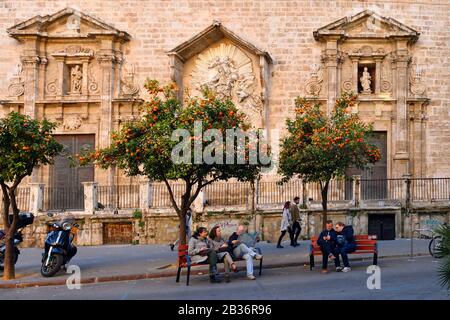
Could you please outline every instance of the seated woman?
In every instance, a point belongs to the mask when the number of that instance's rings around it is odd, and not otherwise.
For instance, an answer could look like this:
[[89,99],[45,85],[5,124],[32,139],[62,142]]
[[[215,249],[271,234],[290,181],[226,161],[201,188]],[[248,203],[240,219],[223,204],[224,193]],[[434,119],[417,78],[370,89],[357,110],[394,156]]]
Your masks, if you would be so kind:
[[212,228],[209,234],[210,243],[212,244],[212,248],[217,252],[218,262],[224,262],[225,270],[225,279],[227,283],[230,282],[230,277],[229,273],[231,268],[234,272],[237,272],[237,267],[228,251],[229,247],[226,241],[222,237],[221,230],[220,226],[216,225],[216,226]]
[[204,227],[199,227],[190,239],[188,253],[191,257],[192,263],[196,263],[205,262],[209,263],[210,283],[217,283],[222,282],[218,278],[217,261],[218,257],[216,252],[213,248],[209,240],[207,239],[208,233],[207,229]]
[[232,234],[229,239],[228,244],[231,249],[232,249],[232,253],[235,258],[242,258],[246,260],[247,278],[251,280],[255,280],[257,278],[253,274],[253,257],[257,260],[262,259],[262,255],[257,253],[251,248],[250,248],[239,240],[239,236],[245,233],[245,228],[243,225],[239,225],[237,231]]

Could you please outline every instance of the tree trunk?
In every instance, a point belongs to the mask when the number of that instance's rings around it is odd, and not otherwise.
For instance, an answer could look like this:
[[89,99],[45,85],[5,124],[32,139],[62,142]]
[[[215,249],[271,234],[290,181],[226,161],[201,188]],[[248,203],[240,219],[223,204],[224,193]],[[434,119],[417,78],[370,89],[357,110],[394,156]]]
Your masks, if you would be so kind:
[[183,208],[181,213],[181,217],[179,217],[179,226],[180,224],[179,233],[179,240],[181,245],[185,245],[187,241],[186,236],[186,214],[187,210],[183,210],[185,209]]
[[5,246],[4,267],[3,278],[6,280],[15,279],[15,271],[13,259],[14,245],[14,226],[17,226],[17,218],[13,217],[13,221],[12,225],[9,221],[9,209],[11,204],[10,197],[10,193],[9,195],[6,188],[2,184],[3,202],[3,217],[5,232]]
[[331,180],[327,180],[324,186],[322,188],[322,182],[321,185],[321,193],[322,199],[323,215],[322,220],[323,218],[323,231],[326,227],[326,221],[328,220],[327,213],[327,207],[328,193],[329,181]]

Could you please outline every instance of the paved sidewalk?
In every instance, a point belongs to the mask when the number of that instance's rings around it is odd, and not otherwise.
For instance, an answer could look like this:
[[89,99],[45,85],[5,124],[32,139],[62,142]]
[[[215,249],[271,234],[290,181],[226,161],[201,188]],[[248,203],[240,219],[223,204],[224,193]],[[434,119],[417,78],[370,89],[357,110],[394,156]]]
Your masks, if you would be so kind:
[[[120,245],[114,246],[107,245],[103,246],[78,247],[78,253],[70,263],[79,266],[81,270],[82,283],[91,283],[165,277],[175,277],[177,253],[170,251],[169,245]],[[34,248],[26,248],[21,250],[21,254],[16,266],[16,279],[8,281],[0,279],[0,288],[26,287],[56,285],[64,285],[69,275],[62,270],[52,278],[45,278],[40,275],[40,264],[42,249]],[[308,250],[310,241],[301,241],[300,247],[292,248],[284,241],[284,249],[277,249],[276,244],[263,242],[258,244],[264,254],[263,273],[265,268],[274,268],[288,266],[306,266],[309,262]],[[410,239],[400,239],[391,241],[379,241],[379,263],[383,264],[383,257],[407,257],[410,253]],[[429,240],[414,239],[414,255],[428,255],[428,246]],[[363,263],[371,263],[372,255],[350,255],[350,261],[356,261],[367,260]],[[193,274],[205,273],[207,266],[193,268]],[[246,264],[239,261],[238,266],[244,269]],[[319,265],[320,257],[316,257],[316,269]]]

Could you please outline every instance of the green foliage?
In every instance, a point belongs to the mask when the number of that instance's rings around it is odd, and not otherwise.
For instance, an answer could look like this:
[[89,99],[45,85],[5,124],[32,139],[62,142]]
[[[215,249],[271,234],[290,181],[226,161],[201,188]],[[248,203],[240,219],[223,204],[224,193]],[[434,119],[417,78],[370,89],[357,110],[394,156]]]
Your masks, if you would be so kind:
[[[235,128],[246,130],[250,128],[243,113],[238,110],[231,100],[218,100],[211,91],[205,89],[203,97],[188,98],[184,106],[176,97],[174,85],[161,86],[157,80],[147,80],[144,86],[150,94],[150,99],[143,104],[140,109],[142,116],[139,120],[124,123],[121,129],[111,134],[112,144],[106,148],[83,154],[79,158],[80,164],[85,165],[92,162],[105,169],[114,165],[123,170],[129,176],[143,175],[154,181],[183,180],[186,184],[186,191],[181,206],[181,210],[186,210],[196,197],[200,188],[217,180],[227,180],[231,178],[236,178],[240,181],[252,181],[259,175],[262,165],[256,164],[226,164],[226,151],[223,155],[223,164],[219,163],[208,164],[204,161],[197,164],[194,160],[194,152],[191,152],[191,161],[187,163],[176,163],[172,161],[172,150],[180,143],[172,139],[173,132],[178,129],[187,130],[191,135],[190,147],[194,151],[194,145],[200,143],[202,152],[208,145],[219,142],[214,141],[205,141],[194,135],[194,123],[198,121],[202,124],[203,130],[212,129],[217,129],[225,135],[225,130]],[[248,156],[249,149],[259,147],[251,144],[246,140],[244,145]],[[237,159],[238,144],[236,143],[230,156]],[[180,215],[180,209],[173,200],[172,204]]]
[[33,168],[39,165],[51,164],[54,157],[58,155],[64,147],[56,141],[51,135],[56,126],[56,124],[46,120],[39,121],[12,111],[7,117],[0,119],[0,182],[12,182],[20,180],[26,176],[31,175]]
[[380,153],[377,147],[367,142],[372,132],[372,126],[361,122],[357,114],[353,114],[349,110],[356,100],[356,96],[346,94],[336,101],[335,107],[330,116],[325,114],[320,108],[320,104],[309,101],[303,98],[297,98],[295,102],[295,118],[286,120],[288,134],[281,141],[279,173],[283,176],[285,181],[296,175],[306,182],[326,182],[333,178],[344,176],[347,168],[352,167],[363,168],[369,163],[374,163],[380,159]]
[[437,234],[442,237],[440,245],[436,247],[436,257],[443,259],[438,270],[438,274],[439,280],[441,285],[449,290],[450,290],[450,226],[445,225],[440,227],[436,230]]
[[142,216],[142,212],[141,211],[137,209],[137,211],[136,209],[133,213],[133,217],[134,219],[141,220],[143,215]]

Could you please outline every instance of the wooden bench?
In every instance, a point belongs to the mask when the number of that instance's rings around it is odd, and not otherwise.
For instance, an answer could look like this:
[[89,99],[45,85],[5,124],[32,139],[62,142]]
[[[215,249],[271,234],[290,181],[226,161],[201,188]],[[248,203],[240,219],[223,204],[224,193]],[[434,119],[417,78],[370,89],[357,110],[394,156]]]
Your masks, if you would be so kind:
[[[187,280],[186,285],[188,286],[189,284],[191,267],[208,265],[208,263],[206,262],[194,263],[191,262],[191,258],[189,254],[188,253],[188,245],[179,245],[178,250],[178,268],[176,280],[177,284],[179,282],[182,268],[187,268]],[[263,258],[261,258],[259,266],[259,275],[263,274],[262,273],[262,270]],[[236,262],[240,261],[244,261],[246,260],[242,258],[236,259],[233,256],[233,261]],[[260,248],[255,248],[256,251],[260,254],[262,254]]]
[[[355,235],[356,246],[356,250],[348,254],[373,254],[373,265],[377,265],[378,257],[378,251],[377,240],[374,239],[374,236],[364,235]],[[318,256],[318,255],[322,256],[322,252],[317,242],[318,237],[311,237],[311,243],[309,252],[310,260],[310,270],[314,269],[314,256]]]

